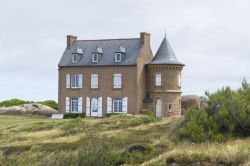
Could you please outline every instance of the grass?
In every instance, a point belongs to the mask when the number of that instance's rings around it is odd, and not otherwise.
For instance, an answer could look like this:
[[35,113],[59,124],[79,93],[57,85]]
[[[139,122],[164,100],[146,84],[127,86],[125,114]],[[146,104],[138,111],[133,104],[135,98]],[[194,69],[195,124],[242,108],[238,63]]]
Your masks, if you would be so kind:
[[[0,165],[41,166],[55,166],[100,165],[165,165],[174,163],[188,165],[200,163],[204,164],[245,165],[250,165],[250,139],[239,139],[233,140],[223,143],[209,142],[197,144],[193,144],[188,142],[175,142],[167,137],[170,132],[182,118],[176,117],[162,119],[158,119],[151,116],[141,115],[133,116],[115,115],[107,118],[91,119],[92,118],[81,119],[66,119],[58,120],[35,116],[26,117],[10,116],[0,116]],[[128,153],[128,147],[134,144],[139,144],[147,147],[148,151]]]

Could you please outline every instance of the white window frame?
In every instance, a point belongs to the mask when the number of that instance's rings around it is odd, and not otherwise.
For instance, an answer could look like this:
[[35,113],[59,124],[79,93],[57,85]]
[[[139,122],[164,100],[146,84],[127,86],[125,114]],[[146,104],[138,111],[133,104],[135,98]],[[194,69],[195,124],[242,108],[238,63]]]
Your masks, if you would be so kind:
[[162,74],[155,74],[155,86],[162,86]]
[[122,74],[113,74],[113,88],[118,89],[122,88]]
[[79,88],[79,80],[80,82],[79,78],[79,74],[72,74],[71,77],[71,88]]
[[72,98],[71,101],[71,107],[69,108],[71,108],[70,112],[74,113],[78,113],[79,112],[78,103],[78,101],[79,103],[78,98]]
[[181,74],[179,74],[178,77],[178,86],[181,87]]
[[92,100],[92,110],[91,111],[95,113],[98,113],[98,107],[99,109],[98,104],[98,98],[97,97],[93,97]]
[[123,111],[123,106],[122,108],[123,102],[122,98],[116,98],[115,97],[113,106],[114,110],[114,113],[122,113]]
[[72,58],[72,63],[77,63],[78,61],[78,56],[80,55],[73,53]]
[[91,89],[98,89],[99,83],[99,78],[98,74],[91,74]]
[[[122,53],[115,53],[115,62],[121,62],[122,58]],[[118,57],[119,54],[119,59]]]
[[99,57],[98,53],[93,53],[92,56],[92,62],[98,62],[99,58]]

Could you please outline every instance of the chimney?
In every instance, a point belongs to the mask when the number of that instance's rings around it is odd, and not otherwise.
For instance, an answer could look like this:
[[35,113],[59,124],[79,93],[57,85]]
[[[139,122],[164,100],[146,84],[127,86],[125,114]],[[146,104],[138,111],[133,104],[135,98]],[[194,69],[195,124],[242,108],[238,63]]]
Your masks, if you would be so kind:
[[72,46],[73,42],[77,40],[77,36],[69,35],[67,35],[67,49],[68,49]]
[[150,34],[146,32],[142,32],[140,33],[141,45],[147,44],[148,46],[150,43]]

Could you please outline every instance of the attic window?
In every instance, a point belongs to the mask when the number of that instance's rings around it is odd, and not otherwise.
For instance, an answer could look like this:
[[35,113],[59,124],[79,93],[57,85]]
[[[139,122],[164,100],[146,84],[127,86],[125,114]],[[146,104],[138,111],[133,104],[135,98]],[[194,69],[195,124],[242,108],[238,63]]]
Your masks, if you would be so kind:
[[122,53],[115,53],[115,62],[121,62],[122,58]]
[[77,54],[73,54],[72,59],[72,63],[77,63],[79,58],[79,55]]
[[92,62],[98,62],[98,57],[99,59],[98,53],[93,53],[92,58]]

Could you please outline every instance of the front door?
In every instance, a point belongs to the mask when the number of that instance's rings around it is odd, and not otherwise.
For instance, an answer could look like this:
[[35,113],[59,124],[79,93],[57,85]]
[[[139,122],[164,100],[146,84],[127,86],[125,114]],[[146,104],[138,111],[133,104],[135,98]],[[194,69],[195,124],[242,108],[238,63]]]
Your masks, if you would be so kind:
[[91,116],[98,116],[98,98],[92,98],[91,109]]
[[160,98],[156,99],[156,108],[155,106],[156,110],[156,117],[161,117],[162,115],[162,103]]

